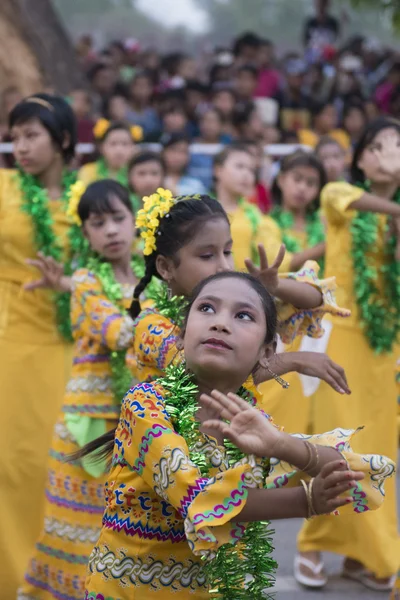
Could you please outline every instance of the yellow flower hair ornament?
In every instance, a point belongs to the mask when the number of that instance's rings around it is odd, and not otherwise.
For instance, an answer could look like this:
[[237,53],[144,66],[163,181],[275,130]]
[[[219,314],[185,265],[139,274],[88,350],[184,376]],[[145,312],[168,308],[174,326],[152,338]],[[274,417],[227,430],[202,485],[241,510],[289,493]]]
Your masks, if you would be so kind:
[[82,225],[82,223],[78,213],[78,208],[80,200],[82,196],[86,189],[86,185],[81,181],[79,180],[71,186],[69,198],[69,202],[68,207],[66,213],[72,222],[80,226]]
[[111,122],[104,118],[100,118],[95,124],[93,128],[93,133],[94,135],[97,140],[102,139],[108,130],[111,124]]
[[134,125],[130,127],[130,132],[134,141],[137,142],[139,142],[143,140],[143,129],[142,127],[137,125]]
[[141,236],[145,242],[145,246],[143,252],[144,255],[150,255],[157,249],[156,238],[156,232],[160,224],[160,220],[167,215],[176,202],[170,190],[166,190],[158,187],[157,192],[148,197],[143,197],[143,209],[138,210],[136,221],[136,227],[141,229]]

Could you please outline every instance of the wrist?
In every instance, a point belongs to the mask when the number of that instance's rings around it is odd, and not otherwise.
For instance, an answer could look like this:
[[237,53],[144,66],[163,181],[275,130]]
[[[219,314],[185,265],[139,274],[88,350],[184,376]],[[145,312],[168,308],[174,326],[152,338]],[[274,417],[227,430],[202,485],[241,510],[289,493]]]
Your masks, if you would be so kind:
[[60,293],[71,292],[72,290],[72,283],[71,278],[65,275],[64,275],[60,277],[57,287],[57,291],[62,292]]

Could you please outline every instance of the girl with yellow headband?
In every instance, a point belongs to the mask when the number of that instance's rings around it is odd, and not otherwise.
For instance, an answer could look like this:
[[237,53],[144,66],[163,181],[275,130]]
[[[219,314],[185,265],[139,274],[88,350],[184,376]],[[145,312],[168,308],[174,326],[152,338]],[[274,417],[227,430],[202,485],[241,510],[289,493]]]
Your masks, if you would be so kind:
[[95,124],[94,133],[100,156],[97,161],[82,166],[78,175],[79,179],[86,185],[101,179],[110,178],[117,180],[121,185],[128,186],[128,164],[134,153],[135,149],[135,143],[141,141],[143,136],[142,129],[138,126],[130,126],[122,122],[111,122],[106,119],[101,119]]
[[71,318],[74,341],[72,371],[66,389],[62,409],[55,426],[48,458],[44,520],[34,553],[25,574],[25,581],[19,591],[18,598],[65,598],[79,600],[83,599],[86,565],[87,559],[100,531],[104,502],[103,492],[105,465],[88,461],[66,462],[66,458],[85,444],[114,427],[119,417],[121,399],[132,384],[135,374],[135,359],[125,351],[131,343],[134,331],[133,322],[127,311],[129,307],[133,291],[143,273],[143,258],[131,255],[132,242],[135,236],[134,218],[128,191],[117,182],[108,179],[91,184],[80,198],[76,194],[69,213],[79,222],[96,258],[90,258],[85,267],[75,272],[72,278]]
[[67,275],[73,271],[72,263],[82,251],[80,230],[67,215],[67,207],[76,176],[67,169],[76,144],[76,122],[70,106],[61,98],[42,93],[25,99],[11,111],[9,123],[15,158],[18,164],[17,170],[0,170],[0,380],[1,398],[0,451],[3,458],[0,465],[0,567],[1,595],[4,600],[13,600],[25,566],[39,532],[43,503],[46,455],[51,439],[51,432],[60,407],[71,364],[71,336],[69,328],[69,296],[43,287],[45,282],[38,276],[37,265],[42,264],[39,252],[64,265]]

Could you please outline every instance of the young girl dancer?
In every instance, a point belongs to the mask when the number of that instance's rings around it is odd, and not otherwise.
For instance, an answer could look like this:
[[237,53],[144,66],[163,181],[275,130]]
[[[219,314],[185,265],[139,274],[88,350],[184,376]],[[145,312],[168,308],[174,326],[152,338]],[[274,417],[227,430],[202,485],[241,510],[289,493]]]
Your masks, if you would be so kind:
[[[135,335],[133,348],[137,361],[138,378],[142,381],[149,380],[160,375],[176,353],[175,345],[177,332],[176,327],[181,306],[197,284],[206,277],[217,272],[233,269],[231,232],[228,217],[219,202],[207,196],[193,196],[173,198],[169,191],[159,190],[160,194],[156,194],[145,200],[143,210],[138,213],[137,226],[142,229],[146,269],[143,277],[135,290],[131,313],[135,320]],[[312,271],[305,270],[297,274],[291,274],[288,278],[278,277],[278,269],[283,256],[282,248],[275,263],[269,267],[264,252],[260,247],[260,267],[256,268],[250,261],[248,266],[264,283],[279,301],[279,332],[284,340],[290,341],[297,335],[321,336],[321,319],[324,314],[331,311],[335,314],[348,314],[335,305],[333,281],[319,281]],[[348,391],[343,373],[338,366],[326,362],[326,356],[313,354],[314,361],[306,354],[292,353],[292,356],[280,355],[274,362],[274,370],[262,376],[268,378],[293,370],[315,369],[314,376],[326,378],[338,391]],[[139,297],[153,276],[164,280],[169,291],[168,298],[164,293],[155,297],[155,306],[140,313]]]
[[76,138],[76,125],[72,109],[62,98],[44,94],[28,97],[14,107],[10,115],[9,123],[18,170],[0,170],[0,349],[1,425],[0,446],[3,458],[0,467],[0,556],[0,577],[3,600],[14,600],[16,591],[39,531],[45,480],[45,464],[52,431],[61,403],[70,368],[71,356],[70,331],[68,327],[69,297],[44,289],[32,263],[39,251],[65,263],[68,271],[81,237],[80,230],[71,222],[66,213],[69,195],[77,177],[66,169],[73,155]]
[[131,195],[131,199],[135,213],[142,208],[142,198],[155,193],[157,189],[163,186],[165,174],[165,166],[161,155],[153,152],[146,151],[136,154],[129,163],[128,168],[128,182]]
[[[276,327],[276,311],[272,297],[258,280],[244,273],[223,272],[204,280],[194,291],[182,331],[185,365],[171,369],[157,382],[137,385],[126,395],[114,440],[112,432],[84,448],[83,454],[102,447],[103,455],[112,452],[112,467],[106,489],[107,503],[100,537],[90,557],[86,599],[94,600],[103,597],[111,600],[129,598],[136,600],[156,598],[210,598],[210,593],[226,600],[230,598],[262,600],[266,588],[272,584],[270,573],[275,566],[267,554],[270,548],[266,526],[261,521],[329,513],[343,507],[357,511],[359,491],[371,509],[381,505],[383,495],[374,482],[374,476],[382,487],[387,472],[394,470],[394,463],[383,457],[373,457],[379,467],[373,475],[370,471],[369,460],[350,452],[348,442],[353,432],[340,430],[308,440],[289,436],[273,426],[265,414],[252,407],[259,400],[242,387],[251,373],[266,361],[272,350]],[[286,471],[293,483],[290,489],[282,475]],[[244,581],[247,574],[251,575],[251,581]],[[272,470],[266,482],[270,464]],[[231,439],[238,448],[228,443]]]
[[98,146],[100,157],[96,162],[89,163],[81,167],[78,174],[79,179],[86,185],[101,179],[111,178],[117,180],[121,185],[128,186],[127,166],[134,152],[136,141],[140,141],[141,137],[141,127],[131,127],[121,122],[110,122],[105,119],[100,119],[96,124],[94,128],[94,134]]
[[71,198],[71,212],[79,221],[94,253],[86,268],[77,270],[72,279],[72,320],[74,340],[74,351],[72,373],[67,386],[62,411],[55,426],[48,464],[44,526],[25,576],[25,582],[19,591],[18,599],[56,599],[81,600],[84,594],[84,584],[87,559],[100,531],[102,514],[104,509],[103,478],[104,466],[83,461],[66,462],[66,458],[86,443],[114,427],[119,417],[121,399],[132,383],[135,373],[135,362],[126,360],[126,350],[133,338],[133,323],[127,312],[134,288],[143,272],[142,259],[131,255],[131,249],[135,234],[134,220],[128,191],[114,180],[102,180],[89,186],[80,200],[77,215],[75,211],[79,198]]
[[[353,393],[351,402],[339,402],[323,382],[316,393],[313,422],[315,430],[335,427],[338,423],[349,428],[356,423],[365,425],[354,446],[359,451],[381,452],[395,460],[397,452],[397,431],[396,424],[397,398],[394,371],[399,352],[398,336],[400,327],[399,202],[400,162],[400,127],[397,121],[386,118],[380,118],[368,126],[355,150],[351,172],[354,187],[346,183],[331,183],[323,190],[321,201],[327,220],[326,275],[337,275],[339,299],[351,310],[351,317],[345,323],[335,318],[326,353],[334,360],[340,359],[348,375]],[[316,519],[307,523],[299,536],[298,545],[301,554],[296,561],[296,578],[302,583],[315,587],[323,587],[327,582],[320,556],[321,551],[332,551],[345,556],[343,574],[375,590],[390,590],[393,584],[393,576],[399,568],[400,544],[397,527],[395,486],[393,481],[388,485],[385,506],[375,514],[366,513],[360,520],[344,517],[334,523],[327,519]]]

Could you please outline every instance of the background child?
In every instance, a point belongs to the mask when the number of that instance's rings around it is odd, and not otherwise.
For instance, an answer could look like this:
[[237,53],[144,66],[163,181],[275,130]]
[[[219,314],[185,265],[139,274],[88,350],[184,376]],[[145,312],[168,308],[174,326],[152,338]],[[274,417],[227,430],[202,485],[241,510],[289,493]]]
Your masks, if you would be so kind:
[[128,177],[129,189],[131,193],[131,199],[135,213],[142,207],[142,198],[150,195],[156,192],[156,190],[164,185],[165,169],[164,162],[160,154],[147,151],[136,154],[130,161],[128,167]]

